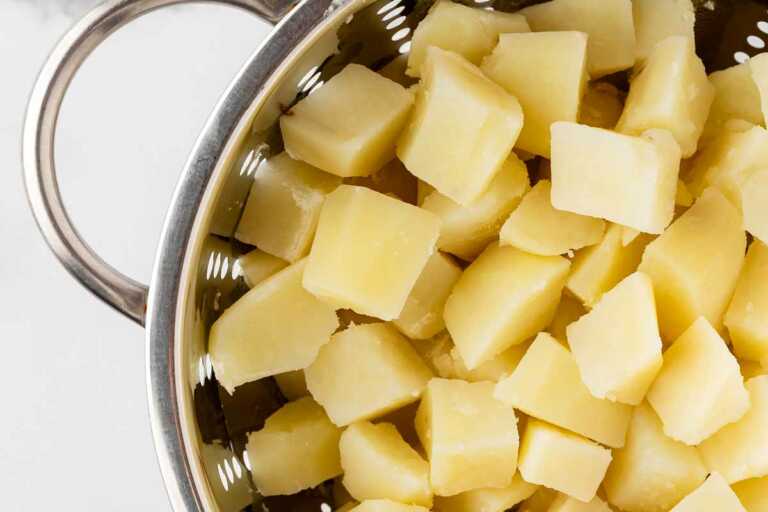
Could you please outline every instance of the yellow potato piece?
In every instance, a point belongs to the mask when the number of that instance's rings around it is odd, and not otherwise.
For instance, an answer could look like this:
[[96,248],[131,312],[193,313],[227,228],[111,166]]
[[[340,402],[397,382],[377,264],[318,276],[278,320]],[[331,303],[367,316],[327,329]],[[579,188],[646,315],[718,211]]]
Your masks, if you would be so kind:
[[719,473],[712,473],[701,486],[686,497],[678,504],[669,512],[747,512],[736,495]]
[[606,82],[595,82],[587,85],[581,102],[578,122],[587,125],[599,128],[609,129],[613,129],[620,118],[623,108],[623,101],[620,93],[617,88]]
[[720,133],[726,122],[735,119],[742,120],[757,125],[764,124],[763,116],[761,108],[761,98],[760,93],[752,77],[749,63],[743,63],[710,74],[709,79],[715,90],[715,95],[701,139],[704,144]]
[[753,80],[759,92],[760,98],[761,108],[763,115],[763,125],[768,117],[768,54],[763,53],[753,56],[748,62]]
[[681,499],[700,485],[706,479],[707,471],[695,447],[685,445],[664,435],[662,424],[657,415],[646,402],[635,408],[627,435],[626,446],[613,452],[613,460],[606,475],[603,485],[609,502],[622,510],[629,512],[666,512]]
[[658,43],[671,36],[684,36],[692,40],[694,39],[695,10],[691,0],[632,0],[636,41],[636,54],[638,62],[647,59]]
[[595,398],[581,380],[577,365],[572,355],[549,334],[540,333],[511,376],[500,381],[496,386],[495,395],[499,400],[533,417],[544,420],[614,448],[623,447],[626,431],[630,420],[632,408],[626,405]]
[[552,321],[546,330],[549,333],[558,341],[562,344],[567,347],[567,339],[566,332],[567,326],[574,322],[587,312],[587,311],[580,301],[566,293],[564,293],[559,304],[554,317]]
[[239,257],[237,260],[238,265],[247,285],[252,288],[269,277],[287,266],[287,262],[258,249],[254,249],[248,253]]
[[[209,352],[218,382],[231,393],[239,385],[265,377],[304,368],[314,360],[321,346],[325,345],[338,326],[336,314],[333,308],[315,298],[303,288],[301,283],[307,260],[302,260],[277,273],[253,288],[225,311],[212,325],[209,337]],[[300,316],[303,321],[295,322]]]
[[434,493],[440,496],[449,496],[471,490],[492,487],[505,487],[511,485],[517,468],[518,449],[519,441],[515,411],[493,397],[494,384],[489,382],[468,383],[464,381],[434,378],[430,381],[416,415],[416,430],[429,457],[431,482]]
[[339,447],[342,467],[344,471],[343,483],[353,498],[359,501],[375,499],[384,499],[427,507],[432,507],[432,492],[429,480],[429,464],[411,447],[406,443],[392,424],[386,423],[373,424],[364,421],[351,424],[342,434]]
[[356,421],[374,418],[418,400],[424,388],[433,374],[410,345],[394,328],[382,323],[375,323],[350,327],[334,335],[329,343],[321,350],[316,359],[305,371],[308,389],[317,402],[321,404],[336,425],[344,426]]
[[701,314],[717,329],[721,328],[723,315],[734,290],[744,258],[746,240],[739,211],[714,188],[705,193],[659,237],[647,246],[638,270],[649,275],[653,282],[661,333],[664,341],[672,341],[682,334]]
[[321,213],[315,238],[308,260],[303,284],[308,291],[340,307],[347,307],[359,313],[387,320],[399,317],[410,292],[432,253],[439,233],[440,221],[435,215],[408,204],[363,187],[343,185],[328,195]]
[[537,420],[529,420],[525,430],[521,444],[519,462],[521,474],[526,481],[554,489],[584,502],[589,502],[594,498],[611,460],[611,451],[585,438]]
[[632,67],[635,61],[635,29],[633,23],[632,2],[628,0],[554,0],[525,8],[519,12],[524,15],[533,31],[552,31],[573,30],[585,32],[589,35],[588,56],[588,70],[591,77],[596,78]]
[[662,342],[659,335],[653,291],[651,280],[644,274],[637,272],[622,280],[616,287],[604,294],[591,311],[567,327],[567,339],[573,356],[577,363],[583,381],[595,397],[635,405],[640,404],[662,365]]
[[467,368],[472,370],[512,346],[523,342],[548,325],[553,318],[570,265],[568,260],[559,256],[539,256],[526,253],[514,248],[491,245],[464,272],[455,286],[445,306],[444,316],[447,328]]
[[452,368],[454,373],[454,377],[471,382],[489,381],[496,382],[512,373],[517,366],[527,350],[530,344],[524,342],[523,344],[515,345],[493,358],[481,364],[473,370],[468,370],[456,348],[451,349],[450,354],[453,360]]
[[498,237],[499,231],[505,219],[517,206],[523,196],[530,188],[526,166],[512,153],[504,163],[483,194],[469,205],[462,206],[439,192],[433,191],[427,195],[421,204],[422,208],[435,214],[441,219],[440,236],[437,243],[438,248],[468,261],[472,260],[491,242]]
[[768,476],[765,477],[752,479],[739,482],[733,485],[732,488],[742,504],[746,508],[747,512],[763,512],[768,509]]
[[302,397],[309,395],[303,370],[298,370],[275,375],[276,382],[282,394],[289,400],[296,400]]
[[452,496],[435,498],[435,510],[442,512],[503,512],[531,496],[539,487],[524,481],[518,471],[513,478],[512,483],[508,487],[479,489],[468,491]]
[[318,168],[341,177],[371,175],[394,157],[396,140],[406,123],[413,104],[413,95],[401,85],[357,64],[349,64],[339,73],[307,97],[301,100],[280,118],[280,126],[287,152],[292,158],[304,161]]
[[500,232],[500,242],[502,246],[510,245],[530,253],[546,256],[557,255],[598,243],[602,239],[606,223],[601,219],[580,215],[566,211],[555,209],[550,202],[551,184],[548,180],[540,180],[522,200],[503,225]]
[[633,78],[623,113],[616,126],[617,131],[632,135],[639,135],[650,129],[663,129],[671,132],[679,145],[684,158],[690,157],[696,152],[698,140],[702,132],[714,95],[714,89],[708,80],[703,64],[696,54],[693,38],[685,36],[672,36],[658,43],[650,53],[641,72]]
[[323,203],[327,194],[338,186],[341,180],[337,177],[321,171],[305,163],[291,159],[287,153],[281,153],[262,164],[255,173],[252,186],[235,234],[238,240],[258,247],[269,254],[293,263],[306,255],[310,247]]
[[700,317],[678,338],[664,354],[663,366],[647,395],[649,402],[663,422],[665,435],[690,445],[697,445],[725,426],[742,418],[749,408],[750,400],[741,375],[737,361],[729,351],[724,341],[704,317]]
[[612,512],[611,508],[599,497],[595,496],[591,501],[587,502],[580,501],[561,493],[552,504],[548,510],[548,512]]
[[756,238],[764,243],[768,243],[768,168],[764,168],[759,170],[752,172],[750,177],[746,179],[741,188],[741,197],[744,219],[744,223],[746,230]]
[[342,473],[338,446],[341,430],[331,423],[321,407],[308,397],[293,402],[289,402],[267,419],[263,429],[248,435],[247,449],[253,481],[260,493],[265,496],[292,494],[315,486]]
[[410,172],[459,204],[468,205],[480,196],[488,186],[515,144],[523,123],[523,112],[517,100],[489,79],[476,67],[458,55],[435,47],[429,47],[422,71],[422,80],[417,96],[415,108],[409,124],[397,143],[397,155]]
[[576,121],[586,81],[587,35],[582,32],[535,32],[500,35],[498,44],[490,55],[484,59],[481,68],[485,74],[517,98],[523,109],[525,121],[516,145],[520,149],[539,155],[550,157],[550,125],[556,121]]
[[389,500],[368,500],[349,510],[349,512],[429,512],[429,509],[424,507],[413,505],[407,505]]
[[759,241],[754,241],[750,246],[733,297],[726,313],[724,322],[732,340],[734,352],[737,357],[768,365],[768,247]]
[[602,218],[649,233],[659,234],[672,220],[679,167],[680,151],[672,136],[664,130],[650,130],[642,137],[630,136],[574,123],[558,122],[552,125],[552,159],[551,163],[552,183],[551,203],[555,208],[579,214]]
[[737,422],[727,425],[703,442],[698,448],[709,470],[721,474],[729,484],[751,478],[768,475],[768,375],[762,375],[748,380],[746,386],[750,396],[750,407],[746,414]]

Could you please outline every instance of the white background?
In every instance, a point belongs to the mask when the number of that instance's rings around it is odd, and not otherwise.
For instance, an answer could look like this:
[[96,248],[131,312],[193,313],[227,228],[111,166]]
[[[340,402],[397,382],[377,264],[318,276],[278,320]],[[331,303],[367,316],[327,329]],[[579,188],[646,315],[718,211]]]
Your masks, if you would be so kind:
[[[3,349],[0,376],[0,489],[3,511],[165,511],[169,508],[154,455],[146,407],[143,330],[93,298],[70,278],[46,248],[28,211],[21,178],[20,134],[26,99],[38,71],[50,49],[69,26],[97,2],[93,0],[0,0],[0,343]],[[155,248],[167,204],[191,145],[222,90],[269,30],[268,25],[241,11],[207,4],[159,11],[118,32],[81,70],[65,103],[56,148],[62,191],[73,219],[89,242],[118,268],[145,282],[150,276]]]

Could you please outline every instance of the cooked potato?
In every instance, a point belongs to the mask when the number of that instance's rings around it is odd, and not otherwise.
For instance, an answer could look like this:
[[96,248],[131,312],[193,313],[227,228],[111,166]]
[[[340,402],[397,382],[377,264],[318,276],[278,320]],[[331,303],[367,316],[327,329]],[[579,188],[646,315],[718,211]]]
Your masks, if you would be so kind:
[[631,415],[632,408],[626,405],[595,398],[581,380],[576,362],[568,351],[547,333],[540,333],[511,376],[500,381],[496,386],[495,395],[499,400],[529,415],[567,429],[614,448],[622,447]]
[[[214,323],[209,334],[209,352],[218,382],[231,394],[237,386],[260,378],[305,368],[314,360],[321,346],[325,345],[339,324],[334,309],[316,298],[305,290],[301,283],[307,260],[302,260],[277,273],[253,288],[225,311]],[[303,318],[301,322],[294,321],[299,317]]]
[[260,493],[265,496],[292,494],[315,486],[342,473],[339,454],[339,439],[342,431],[331,423],[322,408],[308,396],[294,402],[289,402],[267,419],[263,429],[248,435],[247,449],[253,481]]
[[660,234],[672,219],[680,156],[679,148],[670,134],[662,130],[650,130],[642,137],[628,136],[597,128],[565,122],[557,122],[552,125],[552,188],[551,201],[555,208],[583,215],[599,217],[652,234]]
[[319,88],[293,106],[289,112],[280,118],[280,126],[287,153],[295,159],[304,161],[318,168],[341,177],[354,176],[367,176],[378,170],[395,156],[395,141],[404,127],[413,104],[413,95],[401,85],[357,64],[349,64],[339,73]]
[[349,512],[429,512],[428,508],[414,505],[407,505],[388,500],[368,500],[349,510]]
[[321,404],[336,425],[344,426],[357,421],[374,418],[418,400],[424,388],[431,377],[431,372],[411,346],[394,328],[382,323],[353,326],[334,335],[329,343],[321,350],[316,359],[305,371],[308,389],[317,402]]
[[557,255],[598,243],[602,239],[606,223],[601,219],[581,215],[566,211],[555,209],[550,202],[551,184],[549,180],[540,180],[523,198],[520,204],[511,214],[502,227],[499,235],[501,246],[510,245],[530,253],[546,256]]
[[447,328],[467,368],[472,370],[512,346],[523,342],[548,325],[552,319],[561,295],[570,264],[568,260],[559,256],[539,256],[525,253],[514,248],[492,245],[467,268],[455,286],[445,306],[444,316]]
[[669,512],[747,512],[732,489],[728,486],[727,482],[717,473],[712,473],[701,486],[686,497]]
[[412,345],[435,375],[446,379],[458,378],[458,372],[456,368],[456,362],[451,352],[456,349],[450,336],[447,332],[443,332],[427,340],[413,340]]
[[457,54],[430,46],[422,71],[422,81],[417,96],[415,109],[409,124],[397,145],[397,154],[410,172],[459,204],[468,205],[479,197],[488,186],[515,144],[523,123],[523,112],[517,100],[483,75],[481,71]]
[[747,512],[758,512],[768,510],[768,476],[765,477],[752,479],[739,482],[733,485],[732,488],[742,504],[746,508]]
[[435,510],[442,512],[505,512],[530,496],[540,487],[523,480],[518,471],[513,478],[512,482],[508,487],[479,489],[468,491],[452,496],[435,498]]
[[561,493],[553,502],[548,512],[612,512],[611,508],[598,496],[595,496],[591,501],[587,502],[580,501]]
[[733,344],[734,353],[738,357],[768,365],[768,247],[759,241],[754,241],[750,246],[732,299],[725,316],[725,324]]
[[505,487],[511,485],[517,468],[518,447],[519,442],[515,412],[493,397],[494,384],[489,382],[468,383],[464,381],[434,378],[430,381],[416,415],[416,430],[429,457],[430,465],[430,479],[435,495],[449,496],[471,490],[492,487]]
[[764,168],[755,171],[745,180],[741,188],[741,202],[743,210],[745,228],[752,235],[764,243],[768,243],[768,168]]
[[763,115],[763,124],[765,124],[768,117],[768,54],[762,53],[751,58],[748,62],[753,80],[759,92],[761,103],[761,108]]
[[633,17],[636,39],[636,56],[639,62],[645,60],[660,42],[671,36],[684,36],[694,41],[694,33],[695,13],[693,4],[691,0],[632,0]]
[[395,319],[400,315],[408,296],[434,249],[439,233],[440,221],[435,215],[403,202],[363,187],[342,185],[328,196],[321,212],[315,239],[308,258],[303,284],[309,292],[328,301],[337,307],[348,307],[359,313],[387,320]]
[[749,408],[750,400],[741,375],[737,361],[729,351],[724,341],[704,317],[699,317],[672,345],[664,354],[663,366],[647,395],[649,402],[663,422],[665,435],[690,445],[697,445],[725,426],[742,418]]
[[296,400],[302,397],[309,395],[303,370],[297,370],[276,375],[275,378],[277,384],[284,397],[289,400]]
[[521,474],[526,481],[552,488],[584,502],[589,502],[594,498],[611,460],[611,451],[591,441],[553,426],[537,420],[528,420],[521,444],[519,461]]
[[534,154],[550,157],[550,125],[556,121],[576,121],[586,82],[587,35],[582,32],[535,32],[500,35],[498,44],[490,55],[484,59],[481,68],[485,74],[517,98],[523,109],[525,121],[516,144],[518,148]]
[[613,129],[620,118],[623,108],[623,101],[620,93],[616,87],[606,82],[594,82],[587,85],[581,102],[578,121],[579,123],[599,128],[609,129]]
[[247,285],[252,288],[269,277],[287,266],[287,262],[258,249],[254,249],[248,253],[239,257],[237,262]]
[[761,108],[761,98],[760,93],[752,77],[749,63],[743,63],[729,68],[711,73],[709,79],[714,88],[715,95],[701,139],[702,143],[706,143],[721,132],[726,122],[733,119],[742,120],[757,125],[764,124],[763,116]]

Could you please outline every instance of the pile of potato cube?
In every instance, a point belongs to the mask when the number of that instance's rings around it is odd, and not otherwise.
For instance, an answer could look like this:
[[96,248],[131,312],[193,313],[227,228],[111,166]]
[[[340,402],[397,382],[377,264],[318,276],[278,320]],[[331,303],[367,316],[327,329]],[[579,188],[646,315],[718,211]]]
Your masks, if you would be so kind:
[[[768,54],[707,76],[693,40],[694,13],[690,0],[553,0],[510,15],[439,0],[414,32],[410,53],[378,73],[353,63],[290,109],[279,121],[286,149],[260,166],[235,237],[257,248],[237,262],[251,289],[213,323],[208,346],[218,382],[231,393],[243,383],[274,376],[288,402],[248,437],[248,462],[255,485],[263,496],[294,494],[335,478],[337,509],[361,512],[501,512],[515,507],[525,512],[719,512],[768,510],[768,191]],[[604,76],[631,71],[628,93],[621,92]]]

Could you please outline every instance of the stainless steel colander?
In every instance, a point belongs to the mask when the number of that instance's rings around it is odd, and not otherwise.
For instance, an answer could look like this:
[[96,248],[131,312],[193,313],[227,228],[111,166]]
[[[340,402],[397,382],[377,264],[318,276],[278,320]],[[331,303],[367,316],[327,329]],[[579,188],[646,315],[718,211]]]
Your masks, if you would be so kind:
[[[53,251],[73,276],[108,304],[146,328],[148,393],[154,437],[159,461],[173,508],[177,511],[306,510],[331,510],[335,503],[330,483],[292,497],[262,499],[251,485],[244,448],[246,433],[260,428],[265,418],[285,402],[271,378],[239,387],[232,397],[217,384],[206,349],[208,328],[220,313],[247,290],[235,259],[249,249],[233,239],[233,233],[259,162],[282,149],[277,119],[296,100],[313,91],[351,61],[378,69],[409,50],[411,33],[431,4],[431,0],[290,0],[214,0],[242,8],[277,24],[271,34],[249,59],[216,106],[190,156],[173,199],[165,225],[150,287],[137,283],[106,264],[82,240],[66,214],[56,182],[53,148],[58,111],[69,83],[82,62],[109,34],[141,15],[164,6],[187,3],[191,0],[121,0],[104,3],[81,20],[61,41],[46,62],[31,96],[23,137],[23,159],[28,196],[40,228]],[[702,0],[697,3],[697,47],[709,71],[723,68],[763,50],[768,39],[768,17],[765,3],[753,0]],[[537,0],[466,0],[477,7],[513,11]],[[626,84],[626,76],[609,77],[617,84]]]

